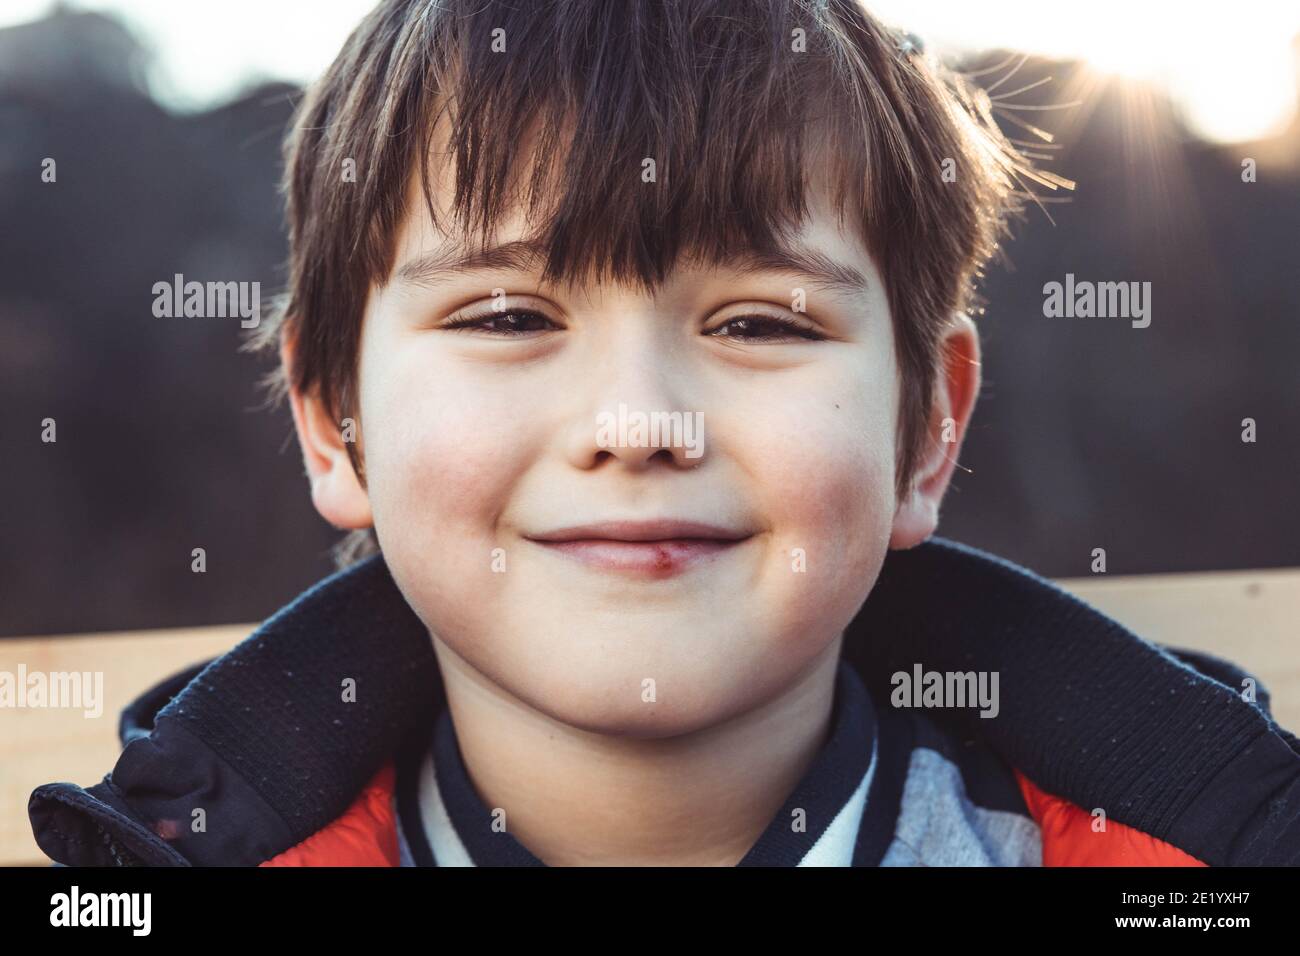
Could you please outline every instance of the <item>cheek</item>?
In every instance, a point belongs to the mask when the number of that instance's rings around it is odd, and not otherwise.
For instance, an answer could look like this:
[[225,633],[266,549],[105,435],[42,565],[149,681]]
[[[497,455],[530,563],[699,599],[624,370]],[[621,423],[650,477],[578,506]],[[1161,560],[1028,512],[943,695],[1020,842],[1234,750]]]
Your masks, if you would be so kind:
[[747,450],[736,454],[750,463],[749,471],[763,497],[762,505],[775,528],[791,534],[806,533],[824,547],[843,552],[860,536],[887,533],[893,510],[894,453],[893,404],[850,379],[823,384],[815,396],[769,404],[762,412],[737,425]]
[[[368,486],[380,542],[405,543],[422,550],[434,547],[441,551],[492,547],[487,535],[501,511],[526,452],[528,430],[524,418],[478,384],[459,380],[452,365],[428,360],[392,363],[369,378],[373,386],[363,384],[361,397]],[[470,558],[459,552],[457,560]]]
[[788,529],[786,535],[805,537],[809,562],[816,560],[822,573],[833,578],[861,572],[863,560],[876,549],[883,551],[888,538],[894,504],[892,432],[881,431],[850,415],[840,422],[825,418],[820,428],[809,422],[790,438],[796,453],[772,465],[778,479],[769,508],[777,527]]
[[846,624],[864,600],[886,554],[894,510],[894,406],[888,395],[863,387],[861,377],[843,377],[836,386],[833,379],[820,384],[815,397],[769,405],[762,415],[750,416],[737,433],[747,450],[736,449],[737,459],[746,462],[746,472],[772,533],[770,564],[766,570],[785,633],[806,633],[809,622],[833,620],[836,627]]

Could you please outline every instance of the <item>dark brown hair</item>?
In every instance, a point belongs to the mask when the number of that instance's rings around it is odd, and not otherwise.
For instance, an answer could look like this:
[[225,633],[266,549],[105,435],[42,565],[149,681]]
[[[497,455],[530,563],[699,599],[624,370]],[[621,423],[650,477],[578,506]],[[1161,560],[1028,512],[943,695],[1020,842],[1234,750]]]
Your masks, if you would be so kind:
[[[836,208],[861,235],[882,273],[893,319],[901,384],[897,476],[903,494],[924,447],[943,330],[955,312],[972,307],[975,282],[1024,200],[1019,177],[1035,171],[998,129],[986,95],[877,23],[852,0],[383,0],[356,29],[326,74],[304,97],[285,145],[290,286],[280,308],[259,330],[258,346],[274,347],[283,332],[295,342],[293,368],[279,370],[274,384],[318,393],[336,421],[356,414],[356,371],[363,311],[371,283],[383,283],[392,267],[393,239],[406,213],[407,184],[418,167],[433,222],[449,234],[487,238],[522,191],[537,238],[549,252],[541,279],[560,282],[610,278],[653,290],[683,254],[721,262],[741,250],[769,251],[803,218],[809,179],[815,170],[831,184]],[[453,223],[441,222],[431,200],[430,164],[455,162]],[[446,154],[431,155],[434,126],[441,116],[449,136]],[[641,182],[644,157],[657,161],[656,186]],[[345,159],[354,161],[355,182],[343,176]],[[363,482],[362,455],[347,445]],[[521,157],[533,163],[528,176],[515,169]]]

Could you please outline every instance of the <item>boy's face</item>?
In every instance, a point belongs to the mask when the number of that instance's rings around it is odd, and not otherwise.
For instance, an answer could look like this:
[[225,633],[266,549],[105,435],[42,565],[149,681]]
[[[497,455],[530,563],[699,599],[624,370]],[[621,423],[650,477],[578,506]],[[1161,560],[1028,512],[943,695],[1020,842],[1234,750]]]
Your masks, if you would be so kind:
[[[374,526],[394,580],[437,640],[499,688],[557,720],[592,731],[650,736],[683,733],[745,711],[789,686],[839,645],[837,639],[872,588],[889,545],[917,543],[894,495],[898,381],[891,319],[881,276],[860,239],[839,229],[820,190],[794,244],[866,283],[835,285],[789,270],[743,271],[740,261],[709,270],[684,260],[653,298],[627,285],[538,286],[537,269],[487,268],[423,275],[421,267],[466,251],[435,230],[415,184],[388,283],[370,290],[359,353],[358,428],[367,484],[363,491],[338,445],[312,482],[316,506],[337,526]],[[681,431],[664,428],[657,446],[618,430],[622,421],[674,412]],[[501,228],[495,245],[523,236],[518,218]],[[712,530],[653,527],[651,521],[710,525]],[[447,322],[481,319],[476,328],[446,329]],[[640,527],[586,528],[612,523],[644,523]]]

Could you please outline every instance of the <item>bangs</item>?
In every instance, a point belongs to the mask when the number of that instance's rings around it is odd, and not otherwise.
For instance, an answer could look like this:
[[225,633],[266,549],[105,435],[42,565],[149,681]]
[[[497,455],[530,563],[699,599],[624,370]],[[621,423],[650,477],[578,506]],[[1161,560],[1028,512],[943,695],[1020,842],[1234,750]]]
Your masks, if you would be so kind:
[[[744,252],[775,252],[806,217],[808,192],[818,180],[841,217],[849,215],[859,233],[870,234],[872,150],[896,150],[902,138],[889,124],[890,111],[866,108],[874,96],[850,83],[814,5],[695,3],[688,19],[670,3],[563,3],[495,6],[491,14],[441,15],[417,47],[427,51],[426,79],[413,99],[402,103],[396,83],[390,117],[419,131],[380,183],[402,183],[418,167],[428,213],[439,231],[477,248],[487,248],[506,217],[522,211],[528,241],[545,250],[543,280],[559,284],[616,281],[653,292],[684,254],[712,266]],[[382,282],[391,266],[391,242],[369,259],[371,280]],[[433,179],[446,170],[450,206],[441,212],[434,202]],[[397,221],[382,226],[391,240]],[[915,157],[896,157],[910,167]]]

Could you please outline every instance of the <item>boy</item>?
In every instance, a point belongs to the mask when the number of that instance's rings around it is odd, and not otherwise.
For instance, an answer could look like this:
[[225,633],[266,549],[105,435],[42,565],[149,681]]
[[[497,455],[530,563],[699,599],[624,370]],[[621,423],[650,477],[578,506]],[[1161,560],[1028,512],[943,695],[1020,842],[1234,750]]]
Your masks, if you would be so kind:
[[989,121],[988,102],[848,1],[534,3],[386,0],[363,23],[299,111],[289,149],[290,293],[274,337],[317,511],[352,536],[351,566],[296,599],[228,655],[162,682],[123,714],[123,756],[101,785],[39,787],[29,810],[40,847],[61,863],[192,865],[1214,865],[1294,862],[1300,851],[1300,744],[1270,720],[1265,693],[1243,694],[1246,675],[1222,660],[1156,648],[1018,567],[932,537],[980,383],[970,284],[996,247],[1029,166]]

